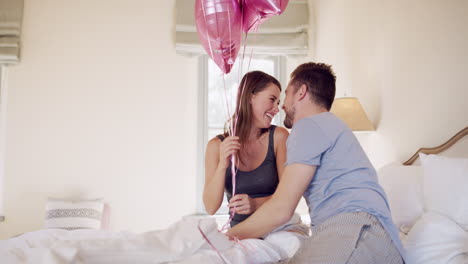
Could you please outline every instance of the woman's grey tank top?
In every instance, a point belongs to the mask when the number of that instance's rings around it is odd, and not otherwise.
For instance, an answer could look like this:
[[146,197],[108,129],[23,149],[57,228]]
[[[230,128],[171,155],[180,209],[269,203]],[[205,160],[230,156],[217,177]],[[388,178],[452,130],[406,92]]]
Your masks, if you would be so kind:
[[[272,195],[275,191],[279,181],[277,169],[276,160],[274,149],[274,131],[277,126],[271,125],[269,129],[269,133],[268,148],[266,156],[263,162],[256,168],[250,171],[245,171],[237,170],[236,175],[236,194],[246,194],[253,198],[263,197]],[[225,180],[225,190],[228,201],[232,198],[232,178],[231,167],[230,165],[226,171]],[[231,223],[231,227],[247,219],[251,215],[243,215],[235,214]],[[219,134],[217,137],[224,141],[224,136]]]

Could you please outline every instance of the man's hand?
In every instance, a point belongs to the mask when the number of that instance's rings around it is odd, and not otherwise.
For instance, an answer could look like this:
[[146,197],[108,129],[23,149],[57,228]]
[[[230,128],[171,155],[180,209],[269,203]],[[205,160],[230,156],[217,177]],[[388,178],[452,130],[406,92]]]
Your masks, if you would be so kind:
[[296,163],[286,166],[281,180],[275,192],[272,197],[255,211],[249,218],[230,229],[226,234],[230,237],[238,237],[239,239],[254,238],[258,238],[267,234],[279,226],[287,222],[291,217],[301,197],[311,181],[316,171],[316,166]]

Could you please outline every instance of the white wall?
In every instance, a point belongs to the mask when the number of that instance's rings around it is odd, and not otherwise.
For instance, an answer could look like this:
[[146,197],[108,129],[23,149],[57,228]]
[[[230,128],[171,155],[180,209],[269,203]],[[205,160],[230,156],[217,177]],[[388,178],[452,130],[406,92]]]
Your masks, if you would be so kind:
[[313,30],[315,35],[311,59],[332,64],[337,75],[337,96],[343,96],[345,92],[359,98],[373,123],[377,127],[377,131],[367,135],[358,135],[376,168],[393,161],[406,161],[418,148],[435,146],[447,140],[457,132],[468,125],[468,86],[466,78],[468,70],[468,1],[460,0],[441,1],[437,0],[352,0],[311,0],[313,14],[312,18]]
[[112,227],[116,230],[142,231],[163,228],[183,216],[195,212],[196,172],[197,60],[176,55],[174,47],[174,1],[140,0],[136,1],[52,0],[25,0],[21,64],[9,69],[5,195],[6,222],[0,223],[0,238],[42,228],[46,197],[94,198],[103,196],[112,208]]

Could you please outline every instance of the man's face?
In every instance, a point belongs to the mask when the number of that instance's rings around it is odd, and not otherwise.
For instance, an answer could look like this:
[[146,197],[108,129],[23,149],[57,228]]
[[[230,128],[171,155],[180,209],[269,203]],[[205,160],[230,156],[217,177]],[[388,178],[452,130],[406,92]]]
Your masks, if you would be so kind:
[[293,126],[295,113],[295,105],[293,101],[294,99],[294,88],[291,84],[291,82],[290,82],[287,87],[286,91],[285,92],[285,97],[284,102],[282,108],[285,112],[286,116],[284,122],[285,127],[290,129]]

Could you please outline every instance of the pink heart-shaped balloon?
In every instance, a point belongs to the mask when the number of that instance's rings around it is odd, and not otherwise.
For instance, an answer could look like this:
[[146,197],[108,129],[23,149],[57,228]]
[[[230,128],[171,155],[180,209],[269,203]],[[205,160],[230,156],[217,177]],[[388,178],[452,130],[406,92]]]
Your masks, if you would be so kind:
[[242,9],[243,15],[242,28],[244,32],[256,31],[258,28],[258,26],[264,22],[272,16],[279,15],[283,13],[286,8],[289,1],[287,0],[242,0]]
[[240,48],[242,35],[241,14],[240,4],[237,0],[196,0],[195,7],[195,17],[198,36],[206,52],[220,68],[225,73],[229,73],[231,70],[237,57]]

